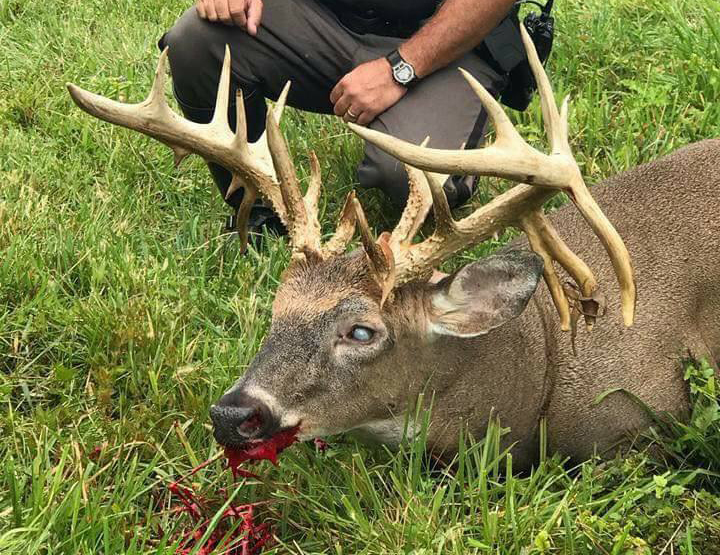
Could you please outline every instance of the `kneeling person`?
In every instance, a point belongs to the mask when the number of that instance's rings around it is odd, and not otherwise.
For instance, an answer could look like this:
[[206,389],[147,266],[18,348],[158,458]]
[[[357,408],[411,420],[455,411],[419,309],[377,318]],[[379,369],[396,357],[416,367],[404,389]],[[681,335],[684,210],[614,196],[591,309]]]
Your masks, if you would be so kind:
[[[292,82],[287,104],[301,110],[335,115],[416,143],[431,135],[430,146],[437,148],[476,148],[484,136],[486,115],[479,101],[458,70],[459,66],[470,72],[489,90],[498,95],[508,82],[505,71],[477,47],[509,12],[515,0],[444,0],[372,0],[198,0],[160,40],[161,50],[168,46],[175,96],[187,118],[203,124],[211,120],[226,44],[230,47],[232,58],[232,89],[242,88],[245,103],[249,140],[254,143],[264,132],[266,109],[265,98],[276,100],[288,79]],[[368,143],[358,170],[359,187],[381,189],[397,206],[404,207],[408,192],[408,180],[403,164]],[[472,195],[472,179],[454,176],[444,186],[451,207],[462,204]],[[270,209],[259,204],[253,208],[250,219],[251,232],[266,227],[282,234],[282,224]],[[210,163],[211,174],[224,197],[232,176],[223,168]],[[240,189],[226,200],[233,208],[239,207],[244,192]],[[229,120],[234,127],[235,105],[230,105]],[[227,224],[229,231],[234,225],[232,217]]]

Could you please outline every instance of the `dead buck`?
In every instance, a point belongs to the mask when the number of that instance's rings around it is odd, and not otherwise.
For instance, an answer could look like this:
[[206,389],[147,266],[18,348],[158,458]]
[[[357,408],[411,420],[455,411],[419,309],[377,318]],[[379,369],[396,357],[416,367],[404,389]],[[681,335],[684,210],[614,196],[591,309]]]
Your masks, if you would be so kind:
[[[720,355],[720,219],[720,141],[707,141],[688,146],[665,158],[633,169],[592,188],[598,203],[587,190],[568,143],[567,100],[558,111],[547,77],[526,34],[524,40],[538,84],[550,153],[545,155],[524,142],[493,97],[470,74],[464,74],[485,107],[497,133],[494,143],[480,150],[441,151],[411,144],[353,125],[353,131],[407,163],[411,179],[409,201],[394,231],[373,238],[359,202],[349,194],[334,235],[323,244],[317,213],[321,185],[318,161],[311,155],[312,176],[304,197],[278,123],[286,94],[268,114],[266,134],[255,144],[248,144],[242,98],[237,99],[237,133],[231,131],[227,119],[231,58],[226,54],[213,121],[204,125],[184,120],[169,108],[164,95],[166,50],[161,57],[149,99],[137,105],[122,104],[69,85],[71,96],[82,109],[101,119],[139,131],[170,145],[178,161],[191,152],[227,167],[235,175],[231,191],[243,185],[247,192],[239,212],[242,218],[258,195],[264,197],[281,217],[289,232],[293,255],[274,300],[271,330],[246,374],[211,409],[216,438],[225,445],[242,445],[299,425],[302,440],[356,429],[386,443],[402,440],[405,420],[421,392],[431,393],[433,408],[428,440],[435,452],[454,453],[461,428],[481,437],[492,413],[512,430],[505,438],[520,468],[534,461],[540,418],[545,416],[551,448],[580,459],[613,446],[629,432],[649,425],[647,413],[622,391],[595,402],[602,392],[627,390],[656,410],[683,415],[689,404],[679,364],[682,352],[717,360]],[[461,173],[503,177],[520,183],[460,221],[453,220],[441,187],[445,174]],[[533,254],[520,239],[511,250],[474,262],[436,282],[429,277],[440,262],[511,225],[523,229]],[[610,283],[615,275],[621,297],[609,296],[607,314],[589,334],[599,310],[598,283]],[[567,193],[578,211],[567,207],[548,219],[542,205],[560,191]],[[432,207],[436,224],[435,232],[421,243],[412,241]],[[582,314],[587,324],[576,335],[577,357],[567,332]],[[358,226],[363,249],[344,252]],[[641,295],[635,319],[635,280]],[[564,286],[559,268],[575,283]],[[566,244],[555,228],[565,230]]]

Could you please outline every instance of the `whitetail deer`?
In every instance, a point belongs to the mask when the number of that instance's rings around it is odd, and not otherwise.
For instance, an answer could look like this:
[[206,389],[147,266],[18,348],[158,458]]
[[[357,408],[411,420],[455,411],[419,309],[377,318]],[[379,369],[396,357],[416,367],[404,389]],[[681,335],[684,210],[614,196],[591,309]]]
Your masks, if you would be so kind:
[[[720,357],[720,220],[716,216],[720,194],[720,141],[705,141],[631,170],[592,188],[602,207],[618,227],[633,254],[635,270],[622,240],[585,186],[568,144],[567,101],[558,111],[548,79],[526,34],[524,40],[538,85],[551,153],[543,154],[525,143],[495,100],[469,75],[465,76],[482,100],[497,133],[493,144],[481,150],[439,151],[409,144],[357,126],[352,130],[409,164],[410,197],[396,229],[374,240],[360,205],[351,192],[334,235],[323,244],[317,214],[320,180],[318,162],[311,154],[312,177],[304,198],[279,125],[285,94],[268,114],[266,135],[253,145],[246,140],[242,97],[237,100],[237,133],[228,127],[229,52],[224,63],[214,120],[206,126],[190,122],[171,112],[164,97],[164,52],[148,99],[139,105],[124,105],[68,85],[76,104],[96,117],[143,132],[171,146],[178,160],[192,152],[232,170],[235,184],[246,188],[243,215],[259,194],[269,201],[288,228],[294,256],[274,299],[271,329],[250,368],[211,410],[217,440],[226,445],[243,445],[299,425],[301,439],[358,429],[390,444],[402,439],[405,415],[412,411],[421,391],[433,404],[428,440],[433,449],[447,454],[455,451],[461,428],[481,436],[492,413],[507,427],[519,468],[534,460],[540,419],[546,417],[550,447],[578,459],[615,445],[626,433],[649,425],[647,413],[622,391],[595,402],[601,393],[626,389],[655,410],[684,415],[689,405],[680,367],[681,355]],[[435,172],[498,176],[521,182],[460,221],[453,220],[441,188],[443,175]],[[437,282],[428,278],[441,261],[510,225],[523,229],[531,250],[511,250],[474,262]],[[609,283],[614,273],[620,286],[620,300],[610,295],[606,315],[590,333],[599,311],[598,283]],[[548,219],[542,204],[559,191],[566,192],[579,211],[566,208]],[[431,207],[436,221],[435,233],[420,243],[412,242]],[[576,356],[568,332],[582,315],[586,324],[575,336]],[[363,249],[344,252],[358,226]],[[641,291],[637,320],[635,316],[635,278]],[[564,286],[557,265],[575,282]],[[564,229],[567,245],[554,228]],[[525,247],[521,239],[512,248]]]

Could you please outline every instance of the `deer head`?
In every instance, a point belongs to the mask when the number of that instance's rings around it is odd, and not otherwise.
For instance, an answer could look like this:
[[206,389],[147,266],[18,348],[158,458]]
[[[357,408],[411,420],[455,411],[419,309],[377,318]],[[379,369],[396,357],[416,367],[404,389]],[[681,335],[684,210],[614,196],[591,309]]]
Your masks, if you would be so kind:
[[[233,134],[226,120],[230,74],[230,54],[226,52],[213,121],[204,125],[185,120],[169,109],[164,96],[166,50],[162,55],[151,92],[146,101],[135,105],[122,104],[69,85],[70,94],[80,107],[96,117],[145,133],[171,146],[178,161],[191,152],[230,169],[234,177],[230,193],[242,185],[247,190],[239,214],[247,217],[252,202],[260,195],[271,204],[289,231],[293,255],[274,300],[271,327],[261,349],[244,376],[211,409],[217,440],[231,446],[270,436],[283,429],[299,426],[301,439],[384,423],[389,416],[404,413],[427,383],[441,389],[452,377],[447,371],[472,363],[468,350],[474,340],[522,313],[543,275],[565,330],[570,326],[571,308],[553,264],[558,263],[574,280],[583,296],[591,299],[598,285],[589,267],[566,246],[543,212],[543,203],[559,191],[567,193],[606,248],[618,276],[625,324],[632,324],[635,301],[635,289],[630,258],[621,239],[590,195],[568,145],[567,98],[558,112],[548,79],[526,32],[523,38],[538,85],[551,153],[546,155],[525,143],[493,97],[471,75],[463,73],[486,109],[497,133],[492,145],[478,150],[439,151],[401,141],[352,124],[353,131],[407,163],[411,189],[407,205],[395,229],[374,239],[360,204],[352,193],[347,197],[335,234],[323,244],[316,210],[321,184],[317,159],[311,154],[312,179],[303,197],[279,123],[288,87],[267,117],[267,133],[255,144],[247,142],[242,96],[237,99],[237,131]],[[460,173],[504,177],[520,183],[458,222],[453,219],[441,186],[446,175]],[[428,279],[440,262],[510,225],[524,229],[534,252],[514,252],[493,256],[471,264],[435,283]],[[412,242],[431,208],[435,219],[435,232],[422,242]],[[345,252],[357,226],[363,248]],[[588,312],[586,322],[591,326],[595,316]]]

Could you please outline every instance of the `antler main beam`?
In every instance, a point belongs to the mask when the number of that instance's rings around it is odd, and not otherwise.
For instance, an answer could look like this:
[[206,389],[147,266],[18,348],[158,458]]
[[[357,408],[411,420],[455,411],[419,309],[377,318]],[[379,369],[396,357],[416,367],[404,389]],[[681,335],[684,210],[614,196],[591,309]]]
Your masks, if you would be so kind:
[[[538,86],[544,123],[550,146],[550,154],[543,154],[523,140],[497,101],[472,75],[461,69],[464,76],[479,98],[495,128],[496,138],[491,145],[483,149],[463,150],[444,150],[415,145],[370,129],[353,124],[348,124],[358,135],[406,163],[426,171],[426,179],[432,193],[437,228],[433,235],[423,242],[393,249],[396,267],[396,282],[400,284],[416,279],[452,255],[508,226],[521,227],[527,232],[531,245],[546,261],[545,277],[560,315],[563,328],[570,328],[569,305],[552,264],[555,260],[575,279],[584,296],[590,297],[598,286],[588,266],[569,250],[542,212],[543,203],[560,191],[567,193],[605,248],[612,263],[619,283],[623,317],[626,325],[633,324],[636,295],[633,271],[629,254],[620,236],[598,206],[588,190],[570,148],[568,138],[568,102],[566,98],[558,111],[549,80],[538,58],[533,43],[522,25],[521,33],[531,67]],[[439,172],[443,174],[467,174],[507,178],[521,183],[460,221],[454,221],[448,209],[438,176],[427,172]],[[594,317],[590,314],[585,320],[591,325]],[[392,239],[391,245],[399,244]]]
[[[246,126],[244,118],[244,109],[238,109],[237,133],[233,133],[228,125],[226,116],[229,102],[229,52],[226,53],[213,120],[207,124],[199,124],[183,118],[170,109],[165,96],[166,71],[168,52],[167,47],[160,56],[151,90],[146,100],[137,104],[121,103],[87,91],[71,83],[67,85],[70,95],[79,107],[97,118],[138,131],[154,138],[169,146],[174,151],[177,163],[191,153],[198,154],[207,160],[219,163],[226,167],[243,182],[250,183],[277,208],[282,221],[288,224],[284,207],[279,201],[280,191],[264,136],[256,144],[249,144],[246,139]],[[284,106],[284,95],[276,108],[279,117]],[[240,95],[238,105],[242,104]]]
[[191,152],[228,169],[233,176],[228,195],[241,187],[246,189],[238,214],[243,249],[247,240],[247,223],[252,205],[259,196],[269,202],[288,230],[295,255],[300,256],[311,251],[324,258],[344,249],[351,238],[354,225],[354,212],[347,209],[343,211],[337,231],[329,243],[323,247],[317,212],[321,185],[319,165],[311,152],[311,178],[307,193],[303,198],[300,190],[295,169],[279,124],[288,94],[290,83],[285,86],[273,110],[268,111],[265,132],[256,143],[248,143],[244,103],[241,91],[236,94],[236,132],[232,131],[227,119],[229,104],[231,72],[230,48],[226,47],[213,118],[209,124],[200,124],[182,118],[169,107],[165,95],[166,71],[168,52],[167,47],[161,54],[150,93],[144,101],[137,104],[127,104],[115,101],[87,91],[71,83],[67,85],[70,95],[79,107],[97,118],[141,132],[168,145],[174,151],[176,165]]

